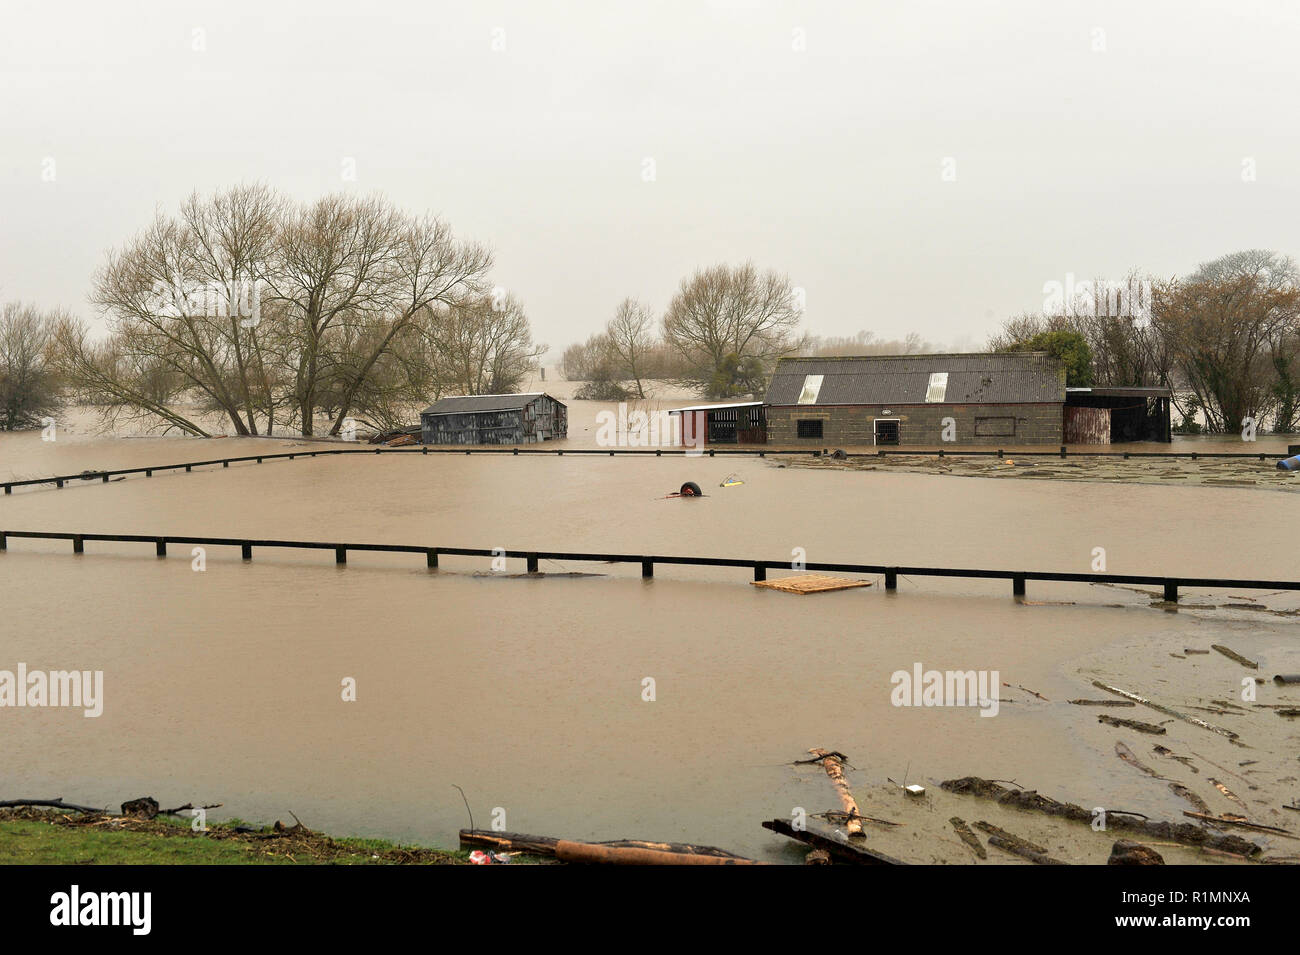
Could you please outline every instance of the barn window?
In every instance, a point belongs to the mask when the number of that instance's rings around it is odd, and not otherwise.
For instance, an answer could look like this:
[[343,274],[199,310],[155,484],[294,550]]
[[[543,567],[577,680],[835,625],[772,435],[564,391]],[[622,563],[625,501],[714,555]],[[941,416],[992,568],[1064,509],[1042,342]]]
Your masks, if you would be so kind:
[[817,402],[824,375],[806,375],[802,390],[798,400],[798,404],[808,405],[817,403]]
[[975,436],[1015,436],[1016,421],[1015,417],[975,417]]
[[797,436],[800,438],[815,438],[819,439],[823,437],[823,421],[820,419],[806,419],[797,421]]
[[874,419],[874,431],[875,443],[879,445],[898,445],[900,441],[900,419]]
[[925,399],[926,403],[944,403],[948,381],[948,372],[935,372],[930,375]]

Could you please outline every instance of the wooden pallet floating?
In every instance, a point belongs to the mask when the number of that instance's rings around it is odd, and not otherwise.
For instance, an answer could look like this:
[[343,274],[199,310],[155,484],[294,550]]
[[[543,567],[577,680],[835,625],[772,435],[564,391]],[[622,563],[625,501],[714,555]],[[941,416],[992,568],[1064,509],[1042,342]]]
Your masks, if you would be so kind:
[[871,586],[873,582],[815,574],[805,574],[769,581],[752,581],[753,586],[798,594],[809,594],[843,590]]

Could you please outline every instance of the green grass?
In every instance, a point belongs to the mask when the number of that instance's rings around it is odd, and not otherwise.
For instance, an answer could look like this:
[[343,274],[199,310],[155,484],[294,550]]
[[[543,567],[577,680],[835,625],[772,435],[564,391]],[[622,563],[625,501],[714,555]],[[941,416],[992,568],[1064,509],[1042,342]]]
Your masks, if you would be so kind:
[[[126,864],[197,865],[298,864],[387,864],[406,860],[395,857],[405,849],[421,853],[420,862],[464,863],[469,853],[435,851],[402,846],[382,840],[353,838],[334,839],[328,859],[320,859],[291,840],[256,840],[245,837],[214,838],[191,832],[188,821],[161,821],[149,831],[68,825],[33,820],[0,818],[0,864],[103,865]],[[238,822],[211,827],[225,833]]]

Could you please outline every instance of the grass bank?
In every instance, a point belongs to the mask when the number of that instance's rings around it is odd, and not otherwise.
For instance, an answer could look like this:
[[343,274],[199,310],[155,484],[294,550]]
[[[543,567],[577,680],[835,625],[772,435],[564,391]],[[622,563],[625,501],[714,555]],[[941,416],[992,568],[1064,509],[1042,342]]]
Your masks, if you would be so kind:
[[95,815],[23,808],[0,810],[0,864],[108,865],[121,864],[199,864],[204,865],[319,864],[356,865],[467,864],[468,853],[402,845],[384,840],[328,837],[298,824],[291,826],[254,827],[236,820],[209,826],[207,832],[193,832],[189,820],[147,819],[109,815]]

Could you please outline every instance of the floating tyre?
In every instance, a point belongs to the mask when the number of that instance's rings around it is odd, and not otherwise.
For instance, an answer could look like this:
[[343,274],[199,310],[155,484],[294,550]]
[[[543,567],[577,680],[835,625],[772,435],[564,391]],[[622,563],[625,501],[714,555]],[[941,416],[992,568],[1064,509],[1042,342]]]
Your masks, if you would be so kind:
[[680,495],[683,497],[695,497],[702,496],[702,492],[700,486],[696,483],[692,481],[688,481],[683,484],[680,489]]

